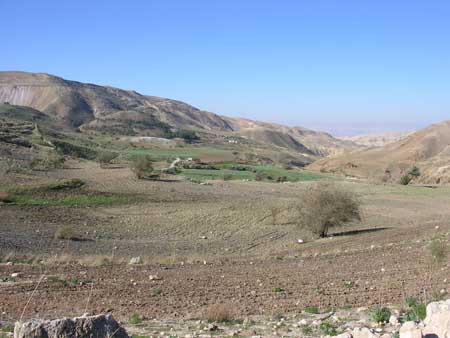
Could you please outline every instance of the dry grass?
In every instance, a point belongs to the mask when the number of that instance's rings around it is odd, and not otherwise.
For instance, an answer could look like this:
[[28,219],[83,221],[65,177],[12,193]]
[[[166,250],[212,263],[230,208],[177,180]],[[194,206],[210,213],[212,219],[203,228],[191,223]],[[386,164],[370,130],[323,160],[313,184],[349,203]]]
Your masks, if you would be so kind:
[[206,308],[203,313],[202,317],[203,319],[208,321],[209,322],[222,323],[231,322],[236,319],[235,318],[235,314],[233,310],[232,311],[232,306],[228,304],[215,304]]

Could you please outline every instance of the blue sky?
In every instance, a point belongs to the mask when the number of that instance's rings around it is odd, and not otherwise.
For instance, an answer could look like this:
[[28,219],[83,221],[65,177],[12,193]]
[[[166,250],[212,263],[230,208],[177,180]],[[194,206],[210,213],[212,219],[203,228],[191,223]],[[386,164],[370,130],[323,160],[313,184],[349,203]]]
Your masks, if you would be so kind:
[[314,0],[280,1],[246,0],[200,0],[94,1],[0,0],[0,29],[2,36],[0,55],[0,69],[45,72],[75,80],[132,89],[142,93],[183,100],[200,108],[222,114],[317,128],[343,134],[419,128],[435,122],[450,118],[450,2],[427,0],[328,1]]

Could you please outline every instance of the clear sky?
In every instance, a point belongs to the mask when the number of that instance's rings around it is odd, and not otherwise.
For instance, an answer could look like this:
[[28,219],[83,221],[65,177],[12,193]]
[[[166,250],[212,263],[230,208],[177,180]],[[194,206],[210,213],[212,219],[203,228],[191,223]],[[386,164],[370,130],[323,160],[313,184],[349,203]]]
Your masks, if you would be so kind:
[[203,109],[222,114],[317,128],[344,134],[397,129],[412,129],[450,118],[450,1],[420,0],[277,0],[178,0],[116,1],[76,0],[72,1],[56,0],[0,0],[0,69],[51,73],[69,79],[136,90],[141,93],[179,99]]

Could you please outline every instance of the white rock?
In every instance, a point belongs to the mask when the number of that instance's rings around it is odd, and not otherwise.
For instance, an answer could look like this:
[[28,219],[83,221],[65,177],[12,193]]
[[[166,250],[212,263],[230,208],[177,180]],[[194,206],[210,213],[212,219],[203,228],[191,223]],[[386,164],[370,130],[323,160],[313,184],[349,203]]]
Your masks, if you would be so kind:
[[392,325],[398,325],[399,323],[398,317],[394,315],[391,315],[389,319],[389,323]]
[[151,275],[150,274],[149,279],[153,281],[154,280],[162,280],[162,278],[157,275]]
[[415,322],[409,321],[411,322],[408,322],[404,323],[400,329],[400,338],[422,338],[422,331]]
[[297,242],[299,244],[303,244],[304,242],[304,240],[302,239],[298,239]]
[[424,333],[426,335],[434,335],[440,338],[450,338],[450,298],[449,300],[443,301],[430,303],[427,307],[427,315],[424,321],[425,326]]
[[17,278],[21,275],[18,273],[12,273],[11,276],[13,278]]
[[130,265],[141,264],[142,262],[141,258],[139,257],[135,257],[131,258],[131,259],[129,263]]

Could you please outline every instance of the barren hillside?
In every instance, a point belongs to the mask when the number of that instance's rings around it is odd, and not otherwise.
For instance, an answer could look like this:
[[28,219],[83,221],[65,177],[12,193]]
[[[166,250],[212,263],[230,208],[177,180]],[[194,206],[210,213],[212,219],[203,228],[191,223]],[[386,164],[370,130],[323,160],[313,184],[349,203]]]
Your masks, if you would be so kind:
[[413,166],[417,166],[420,170],[421,174],[416,180],[420,183],[450,183],[450,121],[445,121],[414,133],[403,139],[380,148],[352,152],[332,159],[324,159],[316,162],[311,165],[312,169],[319,170],[323,172],[330,172],[341,173],[345,175],[359,177],[379,179],[386,181],[397,181],[400,177],[408,172]]

